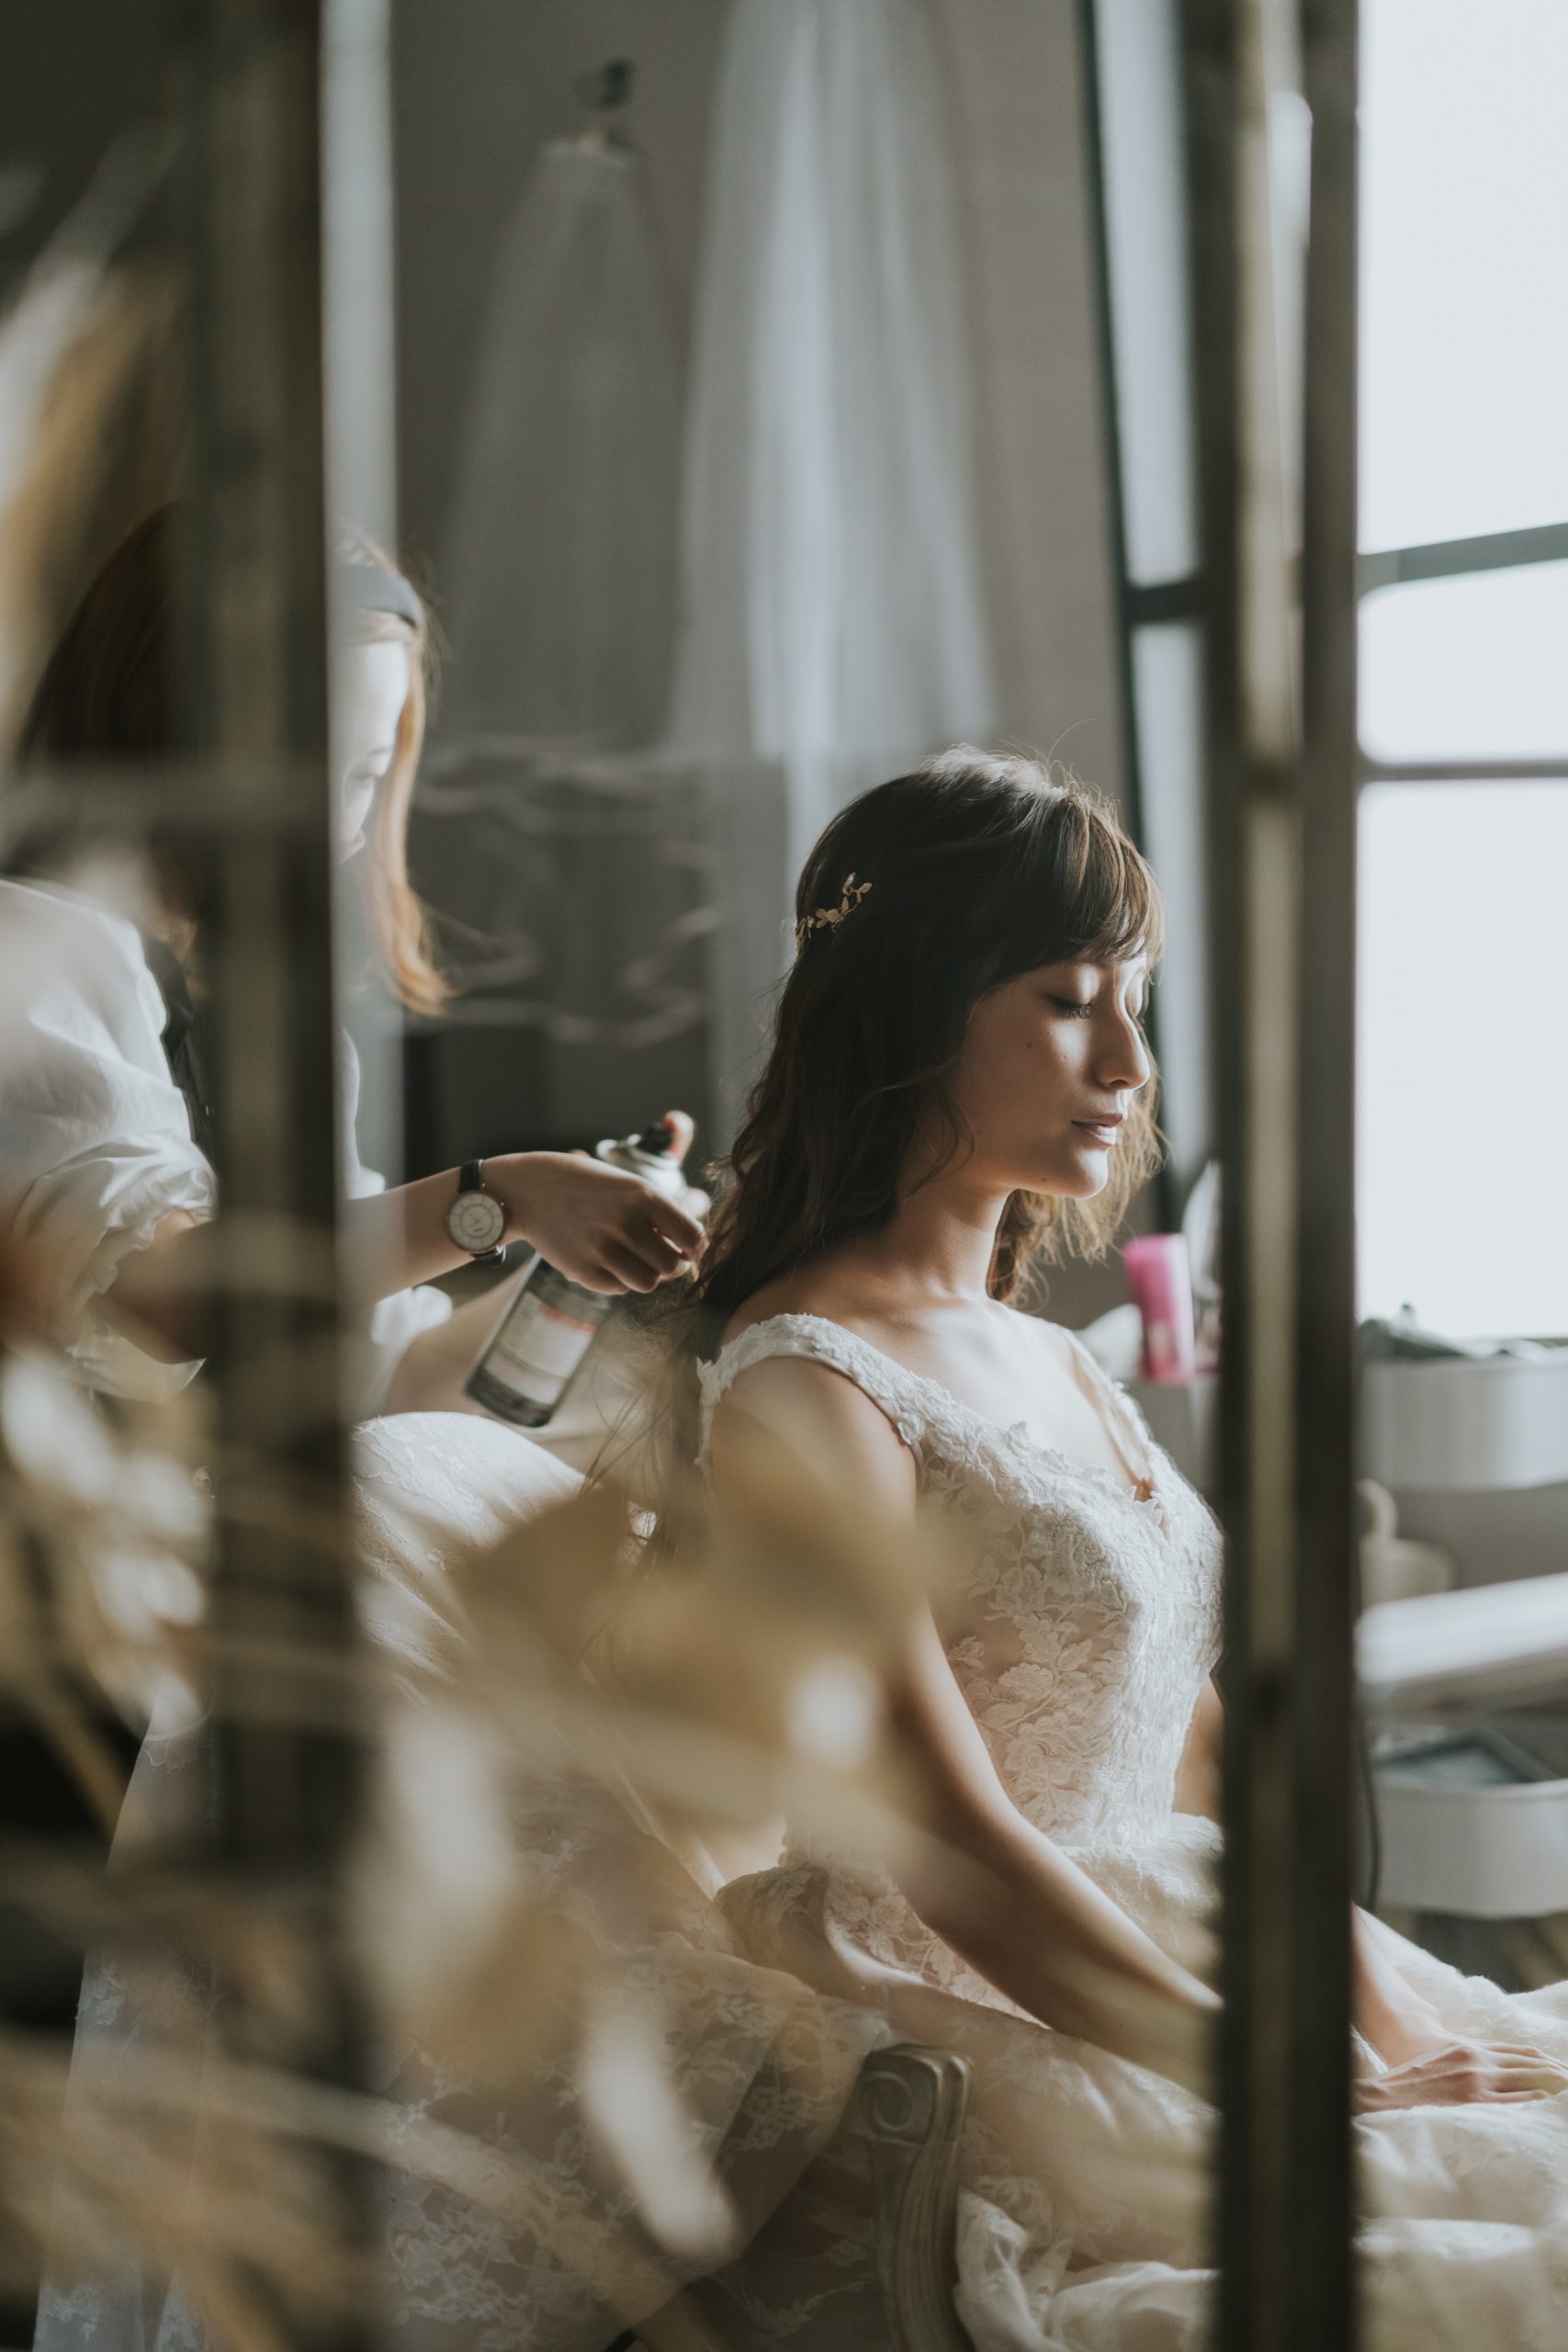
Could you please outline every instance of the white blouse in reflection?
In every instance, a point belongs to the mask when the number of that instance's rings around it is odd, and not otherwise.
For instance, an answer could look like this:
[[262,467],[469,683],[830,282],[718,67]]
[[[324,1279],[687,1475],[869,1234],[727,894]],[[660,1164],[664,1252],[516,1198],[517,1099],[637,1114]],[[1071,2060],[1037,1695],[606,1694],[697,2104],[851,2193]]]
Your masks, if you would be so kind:
[[[185,1099],[172,1078],[162,1043],[168,1012],[133,922],[63,886],[0,880],[0,1231],[44,1270],[55,1333],[85,1385],[126,1396],[166,1395],[189,1382],[197,1365],[162,1363],[133,1344],[105,1309],[104,1300],[128,1251],[147,1246],[163,1222],[177,1211],[210,1216],[217,1204],[213,1169],[194,1141]],[[446,1319],[451,1305],[442,1293],[418,1288],[379,1301],[350,1370],[351,1397],[357,1415],[377,1410],[400,1356],[416,1334]],[[350,1197],[383,1190],[385,1180],[359,1160],[354,1132],[360,1084],[357,1057],[344,1037],[342,1165]]]

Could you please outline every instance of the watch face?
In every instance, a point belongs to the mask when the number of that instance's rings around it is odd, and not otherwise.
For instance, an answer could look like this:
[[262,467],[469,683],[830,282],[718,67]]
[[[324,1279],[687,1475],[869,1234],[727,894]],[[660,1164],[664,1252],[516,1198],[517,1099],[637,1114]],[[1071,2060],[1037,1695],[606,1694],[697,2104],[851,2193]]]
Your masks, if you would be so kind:
[[447,1212],[446,1226],[449,1236],[457,1246],[471,1253],[483,1252],[499,1246],[505,1229],[506,1216],[502,1203],[485,1191],[472,1190],[461,1193]]

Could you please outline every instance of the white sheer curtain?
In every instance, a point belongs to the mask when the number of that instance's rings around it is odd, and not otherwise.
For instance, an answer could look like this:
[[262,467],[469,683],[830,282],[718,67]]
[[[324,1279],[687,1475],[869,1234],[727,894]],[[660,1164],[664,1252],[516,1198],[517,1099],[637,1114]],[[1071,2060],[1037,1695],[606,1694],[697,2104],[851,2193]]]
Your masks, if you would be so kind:
[[770,762],[785,774],[792,864],[836,806],[861,786],[959,737],[984,734],[993,723],[994,696],[974,513],[968,346],[957,252],[948,137],[928,0],[736,0],[721,72],[715,128],[684,485],[682,632],[676,666],[675,745],[721,773]]
[[449,739],[483,734],[593,746],[646,745],[666,724],[674,607],[681,391],[672,312],[649,206],[644,157],[635,147],[594,134],[547,142],[536,159],[504,236],[464,444],[444,565],[450,653],[444,690],[443,733]]

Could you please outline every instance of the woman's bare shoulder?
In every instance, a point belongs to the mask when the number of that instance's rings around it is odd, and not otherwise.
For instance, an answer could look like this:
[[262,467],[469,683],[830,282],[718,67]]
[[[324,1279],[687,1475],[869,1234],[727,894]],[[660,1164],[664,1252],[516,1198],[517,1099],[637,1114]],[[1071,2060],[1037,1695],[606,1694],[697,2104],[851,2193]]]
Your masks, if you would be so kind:
[[904,1502],[912,1491],[913,1461],[905,1443],[880,1407],[848,1374],[818,1358],[795,1353],[767,1355],[740,1368],[729,1382],[715,1412],[711,1442],[715,1473],[722,1478],[726,1462],[759,1426],[790,1448],[819,1476],[850,1481],[886,1502]]

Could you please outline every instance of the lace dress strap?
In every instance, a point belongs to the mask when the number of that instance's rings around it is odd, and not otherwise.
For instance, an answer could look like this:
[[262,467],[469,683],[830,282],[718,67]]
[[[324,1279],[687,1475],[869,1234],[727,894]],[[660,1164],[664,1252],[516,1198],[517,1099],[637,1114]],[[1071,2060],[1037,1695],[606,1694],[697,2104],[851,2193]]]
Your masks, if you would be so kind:
[[1154,1478],[1157,1448],[1142,1410],[1122,1382],[1113,1378],[1077,1333],[1063,1326],[1071,1353],[1079,1368],[1081,1383],[1097,1406],[1107,1432],[1134,1481],[1146,1485]]
[[784,1314],[751,1325],[721,1348],[711,1363],[697,1364],[700,1401],[700,1464],[706,1467],[714,1412],[734,1380],[752,1365],[772,1358],[795,1356],[822,1363],[846,1376],[876,1405],[919,1463],[922,1444],[942,1415],[931,1385],[842,1326],[809,1314]]

